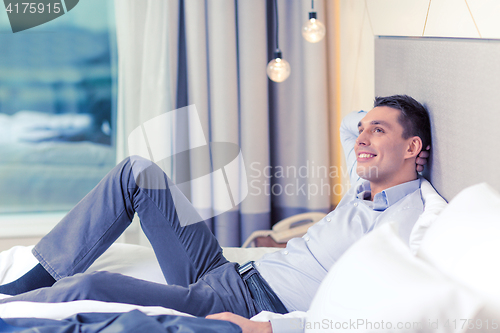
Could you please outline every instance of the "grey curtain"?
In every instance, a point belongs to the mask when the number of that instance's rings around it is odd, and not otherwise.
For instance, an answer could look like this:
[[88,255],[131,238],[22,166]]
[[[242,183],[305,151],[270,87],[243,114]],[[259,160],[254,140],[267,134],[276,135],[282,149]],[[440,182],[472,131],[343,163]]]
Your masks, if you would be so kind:
[[[301,26],[308,17],[310,1],[294,0],[278,0],[280,47],[292,68],[292,75],[284,83],[274,83],[266,77],[266,66],[274,50],[274,25],[273,2],[264,0],[120,0],[115,2],[117,15],[119,65],[118,142],[120,159],[130,154],[130,137],[134,130],[146,123],[158,123],[157,117],[174,110],[163,124],[165,130],[161,137],[163,156],[183,156],[180,164],[175,157],[162,164],[173,180],[182,183],[179,188],[192,203],[224,246],[239,246],[254,230],[270,228],[274,222],[291,215],[307,211],[329,211],[331,199],[330,132],[328,127],[327,64],[325,42],[310,44],[301,37]],[[218,148],[216,157],[200,153],[204,145],[226,143]],[[324,2],[316,0],[315,7],[320,19],[324,19]],[[218,160],[229,162],[226,166],[216,166]],[[220,186],[222,178],[228,186]],[[196,181],[182,182],[196,177]]]

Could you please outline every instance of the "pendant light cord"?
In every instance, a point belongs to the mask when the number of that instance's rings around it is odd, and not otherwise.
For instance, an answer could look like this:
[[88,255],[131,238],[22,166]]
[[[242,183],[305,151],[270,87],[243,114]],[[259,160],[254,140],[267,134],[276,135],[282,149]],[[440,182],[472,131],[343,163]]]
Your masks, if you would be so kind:
[[314,0],[311,0],[311,7],[313,11],[314,9]]
[[279,50],[279,26],[278,13],[278,9],[277,0],[274,0],[275,22],[275,36],[276,46],[276,50]]

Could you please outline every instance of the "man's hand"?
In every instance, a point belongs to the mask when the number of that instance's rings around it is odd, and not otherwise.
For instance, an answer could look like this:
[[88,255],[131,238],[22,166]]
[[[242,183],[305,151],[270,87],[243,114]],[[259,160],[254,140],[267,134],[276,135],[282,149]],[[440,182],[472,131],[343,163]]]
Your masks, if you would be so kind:
[[424,166],[427,162],[427,160],[430,155],[429,150],[430,150],[430,146],[428,146],[427,145],[426,150],[422,150],[419,154],[416,160],[416,168],[417,172],[420,172],[424,170]]
[[207,319],[223,320],[231,322],[241,327],[243,333],[272,333],[272,328],[270,322],[258,322],[252,321],[241,316],[228,312],[222,312],[224,313],[219,313],[206,316]]

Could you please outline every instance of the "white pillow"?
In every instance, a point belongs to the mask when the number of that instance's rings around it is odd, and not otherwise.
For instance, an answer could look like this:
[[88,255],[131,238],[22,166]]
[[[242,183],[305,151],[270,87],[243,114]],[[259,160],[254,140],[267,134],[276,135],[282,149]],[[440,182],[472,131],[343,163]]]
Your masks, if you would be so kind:
[[447,203],[437,192],[430,183],[426,179],[422,178],[421,183],[421,192],[424,205],[424,211],[417,220],[411,232],[409,240],[409,247],[415,255],[419,247],[426,232],[430,226],[436,219],[442,210],[446,207]]
[[320,286],[309,311],[305,332],[331,332],[339,329],[359,332],[368,331],[419,331],[412,323],[421,323],[422,327],[421,331],[436,331],[435,327],[437,323],[439,331],[460,331],[443,327],[446,320],[452,321],[457,319],[459,323],[461,318],[474,318],[474,314],[483,306],[484,301],[481,297],[449,279],[426,263],[412,255],[409,249],[397,235],[397,232],[391,224],[386,224],[368,234],[350,248],[346,252],[332,268]]
[[255,247],[251,248],[231,247],[223,247],[223,254],[226,259],[232,262],[236,262],[240,264],[243,264],[249,261],[254,261],[259,259],[265,254],[275,252],[283,249],[276,247]]
[[451,277],[476,290],[500,300],[500,268],[499,264],[500,248],[500,194],[484,182],[465,189],[456,196],[428,230],[417,255]]
[[[115,243],[100,257],[90,266],[87,272],[102,270],[128,275],[133,277],[158,283],[166,283],[152,248],[131,244]],[[33,246],[16,246],[0,253],[0,284],[4,284],[12,281],[20,277],[34,267],[38,262],[31,252]]]
[[152,248],[133,244],[114,243],[88,268],[86,272],[101,271],[107,271],[127,275],[132,277],[157,283],[166,284],[166,282],[160,267],[156,259],[154,252]]

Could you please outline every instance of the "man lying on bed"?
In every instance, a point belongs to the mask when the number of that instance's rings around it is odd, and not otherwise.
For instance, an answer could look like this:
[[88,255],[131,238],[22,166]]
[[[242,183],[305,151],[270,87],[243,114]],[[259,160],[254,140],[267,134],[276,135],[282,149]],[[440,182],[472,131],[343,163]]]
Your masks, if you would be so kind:
[[[421,149],[430,145],[430,124],[428,114],[422,105],[409,96],[392,96],[375,99],[375,107],[368,113],[360,112],[349,115],[344,121],[341,129],[344,148],[349,165],[365,180],[346,194],[336,209],[310,229],[304,237],[289,241],[285,250],[266,255],[252,265],[239,266],[226,260],[217,241],[203,222],[184,226],[180,225],[166,177],[162,170],[150,161],[134,158],[127,159],[116,167],[46,236],[33,248],[33,253],[40,263],[18,280],[0,287],[0,293],[18,296],[5,299],[0,302],[20,301],[59,302],[87,299],[152,306],[161,306],[200,316],[226,312],[210,317],[232,321],[243,327],[244,331],[271,331],[271,323],[252,322],[247,319],[264,310],[281,313],[297,310],[307,311],[314,295],[327,271],[350,246],[368,232],[385,223],[396,221],[402,238],[408,241],[413,225],[423,210],[420,185],[416,169],[422,168],[429,154]],[[156,284],[122,275],[105,272],[82,274],[120,235],[131,222],[134,212],[138,212],[142,227],[153,247],[163,273],[169,285]],[[276,332],[288,326],[284,321],[272,322],[272,330]]]

